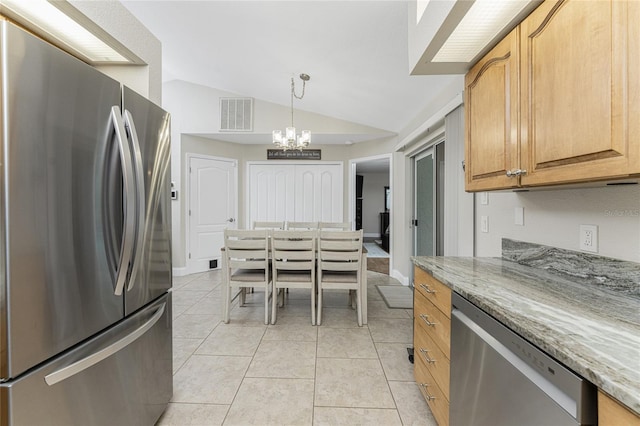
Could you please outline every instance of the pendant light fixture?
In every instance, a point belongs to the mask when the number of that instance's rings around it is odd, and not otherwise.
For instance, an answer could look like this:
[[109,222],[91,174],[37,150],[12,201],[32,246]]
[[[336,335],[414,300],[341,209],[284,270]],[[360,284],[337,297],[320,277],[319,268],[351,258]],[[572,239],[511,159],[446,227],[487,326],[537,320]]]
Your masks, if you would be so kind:
[[294,116],[293,104],[294,96],[296,99],[300,99],[304,98],[306,82],[310,80],[310,76],[304,73],[299,76],[303,83],[302,92],[300,96],[295,95],[295,85],[294,78],[291,78],[291,126],[286,128],[284,133],[280,130],[273,130],[273,144],[284,150],[295,149],[302,150],[310,144],[311,138],[311,132],[308,130],[302,130],[299,136],[296,132],[294,125],[293,114]]

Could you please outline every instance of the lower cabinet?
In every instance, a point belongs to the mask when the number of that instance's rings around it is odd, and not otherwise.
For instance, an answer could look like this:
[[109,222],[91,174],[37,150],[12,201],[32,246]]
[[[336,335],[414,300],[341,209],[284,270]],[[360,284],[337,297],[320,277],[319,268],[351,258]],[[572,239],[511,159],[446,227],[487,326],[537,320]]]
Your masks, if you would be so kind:
[[[416,267],[414,275],[414,377],[437,422],[441,426],[449,425],[450,332],[451,328],[450,319],[450,289],[437,281],[423,270]],[[449,300],[448,304],[442,303],[442,299]]]
[[621,425],[632,426],[640,426],[640,417],[607,395],[600,391],[598,393],[598,425],[603,426],[617,426]]

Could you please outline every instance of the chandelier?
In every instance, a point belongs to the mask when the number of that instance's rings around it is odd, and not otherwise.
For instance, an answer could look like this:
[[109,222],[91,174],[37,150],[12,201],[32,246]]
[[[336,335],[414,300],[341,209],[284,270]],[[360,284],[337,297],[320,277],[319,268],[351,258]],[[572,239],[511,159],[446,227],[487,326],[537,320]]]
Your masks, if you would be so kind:
[[291,77],[291,126],[286,128],[284,133],[280,130],[273,130],[273,144],[284,150],[295,149],[301,150],[309,145],[311,138],[311,132],[308,130],[302,130],[300,134],[298,135],[294,126],[293,113],[294,115],[293,104],[294,97],[301,100],[304,96],[306,82],[310,80],[310,76],[304,73],[299,76],[303,83],[302,92],[300,96],[295,95],[295,88],[294,79]]

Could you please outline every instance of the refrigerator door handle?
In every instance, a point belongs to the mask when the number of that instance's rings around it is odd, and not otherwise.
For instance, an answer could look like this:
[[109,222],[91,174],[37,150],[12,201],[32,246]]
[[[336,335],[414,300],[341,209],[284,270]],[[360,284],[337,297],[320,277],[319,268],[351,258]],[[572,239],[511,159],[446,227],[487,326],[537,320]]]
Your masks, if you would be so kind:
[[129,280],[129,285],[127,289],[129,291],[134,287],[136,275],[139,269],[144,242],[145,218],[145,209],[146,203],[144,179],[144,171],[141,152],[140,145],[132,115],[129,111],[125,109],[124,114],[124,123],[130,137],[131,147],[133,155],[133,165],[135,174],[136,188],[136,226],[134,256],[133,254],[131,272]]
[[119,265],[117,269],[116,284],[114,293],[117,297],[122,294],[126,281],[134,244],[135,220],[134,204],[135,196],[133,169],[131,154],[127,141],[125,128],[120,109],[118,106],[113,106],[111,110],[110,120],[115,130],[118,142],[118,146],[122,165],[123,182],[124,190],[123,205],[125,213],[125,220]]
[[70,365],[49,374],[45,376],[45,382],[50,386],[65,380],[87,369],[105,359],[118,352],[132,343],[142,336],[156,324],[162,316],[165,310],[166,303],[162,303],[157,309],[151,318],[135,330],[126,336],[96,352]]

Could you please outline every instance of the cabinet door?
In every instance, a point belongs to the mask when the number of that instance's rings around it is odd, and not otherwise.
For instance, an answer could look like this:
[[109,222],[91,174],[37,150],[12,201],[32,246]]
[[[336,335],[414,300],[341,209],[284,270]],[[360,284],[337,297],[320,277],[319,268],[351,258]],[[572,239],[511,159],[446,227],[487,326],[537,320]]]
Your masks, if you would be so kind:
[[565,0],[543,2],[521,25],[521,168],[528,171],[521,179],[522,185],[540,185],[624,177],[640,172],[639,101],[638,57],[640,53],[637,24],[640,18],[637,2]]
[[507,171],[518,169],[519,164],[518,155],[518,104],[519,100],[518,71],[518,28],[516,28],[469,71],[465,79],[466,143],[466,191],[474,191],[514,187],[518,186],[518,177],[507,177]]

